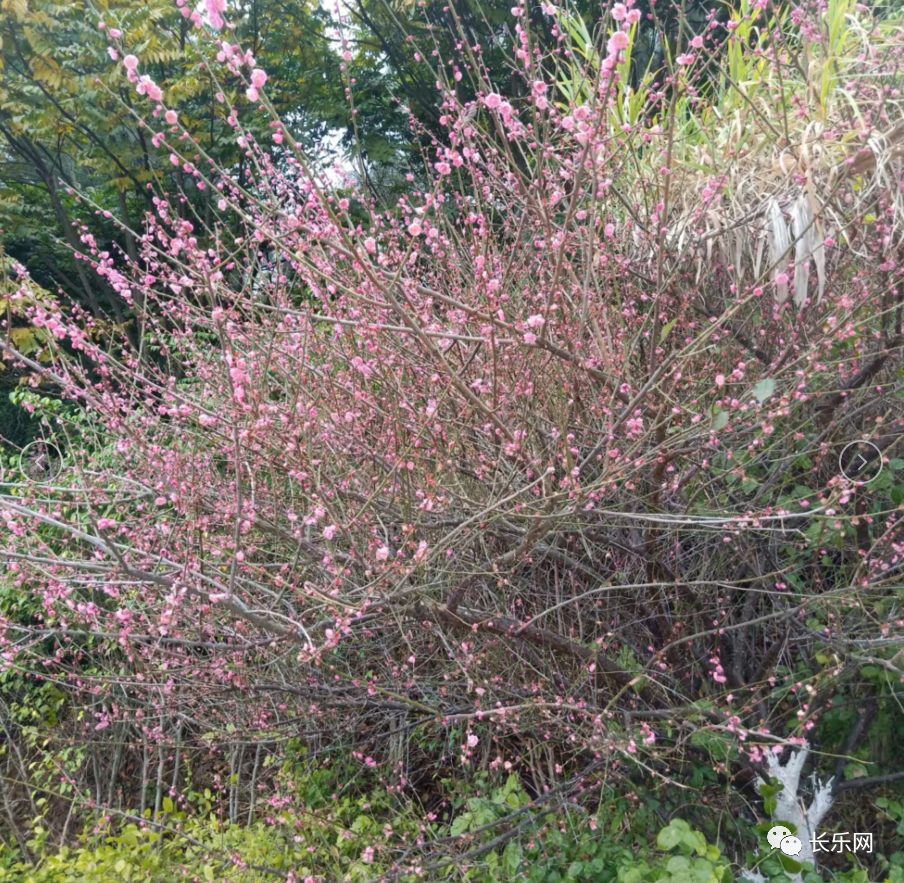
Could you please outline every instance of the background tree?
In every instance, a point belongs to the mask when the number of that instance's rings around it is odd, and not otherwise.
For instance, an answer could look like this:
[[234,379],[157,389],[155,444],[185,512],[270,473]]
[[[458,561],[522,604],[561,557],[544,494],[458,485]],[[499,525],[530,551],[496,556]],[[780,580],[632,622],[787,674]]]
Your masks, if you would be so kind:
[[[7,0],[0,28],[0,128],[5,156],[0,223],[7,232],[9,253],[24,263],[44,284],[87,306],[96,317],[106,316],[122,324],[130,308],[73,256],[84,251],[73,227],[71,188],[87,189],[103,211],[87,221],[97,241],[136,257],[134,235],[150,207],[153,188],[173,188],[181,194],[180,213],[209,217],[210,192],[199,191],[151,147],[147,131],[133,111],[122,68],[111,64],[112,32],[127,31],[131,42],[120,50],[140,53],[165,87],[173,108],[190,123],[186,133],[220,164],[242,170],[242,156],[226,133],[225,112],[200,67],[204,61],[197,51],[197,26],[190,16],[173,16],[170,2],[111,2],[98,9],[85,2],[58,4],[36,0]],[[338,60],[325,33],[326,16],[318,7],[304,3],[270,4],[251,2],[233,8],[238,37],[261,52],[261,37],[277,15],[281,26],[273,31],[261,58],[273,72],[273,97],[296,136],[309,146],[318,143],[337,123],[325,110],[345,104],[338,78]],[[226,95],[235,99],[236,83],[225,83]],[[109,221],[114,216],[123,224],[117,231]]]

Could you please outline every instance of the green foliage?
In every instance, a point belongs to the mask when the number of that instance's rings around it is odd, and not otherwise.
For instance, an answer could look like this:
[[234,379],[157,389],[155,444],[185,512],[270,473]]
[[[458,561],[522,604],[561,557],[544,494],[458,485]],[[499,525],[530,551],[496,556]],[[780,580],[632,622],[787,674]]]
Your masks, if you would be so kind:
[[897,823],[897,833],[904,838],[904,807],[902,803],[885,797],[881,797],[876,800],[876,806],[883,811],[880,817],[884,816],[887,820]]
[[[0,146],[4,161],[0,166],[0,222],[9,250],[46,288],[61,288],[73,299],[114,314],[119,323],[128,318],[129,307],[97,279],[91,279],[72,258],[73,241],[67,227],[72,216],[83,213],[59,183],[80,188],[90,199],[134,230],[150,204],[148,187],[167,189],[175,185],[183,189],[198,217],[205,217],[211,196],[188,183],[151,145],[127,98],[125,68],[107,55],[110,28],[122,30],[124,50],[140,57],[143,69],[164,88],[167,106],[177,111],[184,126],[205,152],[225,168],[241,163],[241,153],[226,119],[228,108],[216,100],[217,87],[200,63],[217,50],[207,35],[199,35],[169,0],[106,0],[95,5],[81,0],[5,0],[0,18]],[[314,148],[334,127],[351,125],[338,67],[341,61],[324,34],[329,17],[318,4],[300,0],[283,3],[253,0],[230,5],[230,16],[237,22],[236,37],[254,50],[260,64],[269,71],[268,96],[301,145]],[[99,214],[89,221],[91,233],[106,247],[127,251],[130,245],[109,219]],[[230,102],[243,102],[243,84],[233,77],[220,84]],[[249,116],[249,130],[262,141],[270,138],[266,118]],[[98,28],[102,16],[106,29]]]
[[656,880],[665,883],[729,883],[733,879],[729,864],[721,857],[721,852],[716,846],[708,844],[703,834],[691,828],[687,822],[675,817],[657,836],[657,846],[665,855],[652,856],[648,859],[637,861],[619,870],[618,883],[651,883]]

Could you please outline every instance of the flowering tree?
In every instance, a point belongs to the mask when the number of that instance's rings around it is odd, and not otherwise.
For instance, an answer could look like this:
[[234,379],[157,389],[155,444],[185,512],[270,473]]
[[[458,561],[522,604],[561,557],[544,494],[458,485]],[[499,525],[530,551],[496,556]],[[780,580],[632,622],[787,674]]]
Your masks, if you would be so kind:
[[[86,315],[37,298],[21,269],[8,299],[54,342],[28,355],[7,337],[0,348],[29,378],[20,396],[65,455],[62,473],[40,485],[7,468],[0,505],[9,578],[30,604],[28,618],[7,613],[2,624],[4,667],[61,689],[84,710],[73,731],[92,747],[93,767],[62,779],[83,802],[129,817],[182,801],[180,753],[210,757],[227,783],[229,818],[254,810],[263,784],[274,816],[287,795],[261,762],[295,737],[324,751],[341,745],[399,796],[428,786],[421,732],[437,733],[429,763],[522,774],[536,796],[537,814],[594,789],[605,776],[683,788],[683,758],[703,754],[727,780],[774,771],[776,752],[806,744],[844,685],[866,670],[878,694],[901,680],[900,537],[900,347],[898,33],[838,0],[777,19],[759,3],[666,56],[668,74],[629,85],[630,55],[640,13],[628,4],[601,9],[599,48],[566,9],[544,8],[560,49],[540,54],[520,5],[514,6],[512,63],[526,87],[517,107],[496,92],[461,24],[456,60],[481,98],[460,106],[449,61],[413,47],[436,84],[447,138],[433,141],[422,176],[394,206],[380,206],[352,179],[323,178],[267,100],[268,73],[230,36],[227,4],[208,0],[209,77],[244,158],[242,175],[214,163],[122,33],[114,45],[135,92],[135,116],[187,184],[156,191],[131,255],[100,250],[87,228],[76,231],[93,268],[139,316],[138,344]],[[439,868],[446,854],[480,858],[465,836],[377,846],[396,873]],[[185,211],[187,187],[215,194],[211,219]],[[270,115],[269,139],[254,139],[244,120]],[[141,766],[140,795],[120,774],[130,757]],[[105,210],[86,193],[73,192],[84,212]],[[518,837],[534,806],[498,837]],[[230,103],[225,85],[239,82],[245,99]],[[844,755],[870,727],[865,716]]]

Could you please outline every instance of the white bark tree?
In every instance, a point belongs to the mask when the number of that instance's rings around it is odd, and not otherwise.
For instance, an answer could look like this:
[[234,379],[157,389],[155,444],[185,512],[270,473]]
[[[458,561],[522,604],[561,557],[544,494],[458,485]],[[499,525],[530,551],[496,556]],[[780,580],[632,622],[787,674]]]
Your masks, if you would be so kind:
[[[785,787],[775,796],[776,808],[772,815],[776,822],[786,822],[795,826],[802,845],[801,853],[793,858],[800,863],[807,862],[817,866],[811,841],[816,836],[819,825],[833,804],[833,777],[823,784],[815,775],[811,777],[813,797],[808,806],[800,793],[801,775],[810,752],[809,745],[805,744],[789,758],[785,764],[780,763],[779,755],[771,753],[767,756],[766,763],[768,778],[760,778],[756,789],[762,794],[764,786],[769,786],[773,778]],[[758,883],[766,883],[765,878],[757,871],[745,871],[740,875],[745,879]],[[797,883],[802,879],[800,874],[789,875]]]

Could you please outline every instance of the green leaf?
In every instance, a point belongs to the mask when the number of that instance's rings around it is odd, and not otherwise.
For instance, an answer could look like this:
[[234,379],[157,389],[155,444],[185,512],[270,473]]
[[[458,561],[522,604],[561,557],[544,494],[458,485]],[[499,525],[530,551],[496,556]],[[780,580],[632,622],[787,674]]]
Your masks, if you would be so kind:
[[[660,345],[666,339],[673,329],[676,323],[677,319],[674,319],[662,327],[660,334]],[[902,466],[904,466],[904,461],[902,461]]]
[[459,836],[465,832],[470,825],[471,819],[472,817],[470,812],[465,812],[460,815],[453,821],[450,832],[452,836]]
[[164,812],[171,814],[174,810],[174,805],[172,800],[168,797],[164,797],[162,803]]
[[510,842],[506,847],[503,856],[503,863],[507,874],[511,877],[516,877],[522,862],[523,853],[521,844],[514,842]]
[[203,871],[205,880],[209,881],[213,881],[215,878],[214,870],[211,864],[204,864]]
[[768,399],[774,394],[775,388],[775,381],[769,377],[758,382],[753,388],[752,393],[757,400],[762,403]]
[[657,838],[657,844],[660,849],[666,851],[670,850],[676,846],[681,842],[684,832],[672,824],[661,830]]
[[728,425],[729,419],[728,411],[720,410],[714,414],[712,424],[713,431],[719,431],[723,429]]
[[696,831],[688,831],[683,834],[682,841],[686,846],[694,850],[699,855],[704,855],[706,851],[706,839],[702,834]]
[[802,864],[787,856],[782,853],[778,853],[779,859],[783,867],[787,872],[797,874],[802,870]]

